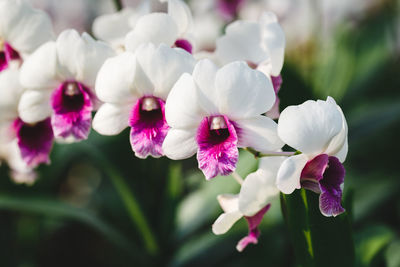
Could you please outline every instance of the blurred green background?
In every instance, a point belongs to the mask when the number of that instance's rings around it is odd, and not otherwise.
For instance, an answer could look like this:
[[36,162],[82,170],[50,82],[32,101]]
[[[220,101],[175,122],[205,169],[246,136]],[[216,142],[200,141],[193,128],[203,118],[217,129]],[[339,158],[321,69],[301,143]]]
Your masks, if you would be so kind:
[[[296,266],[293,247],[281,214],[279,199],[275,201],[260,226],[261,234],[258,245],[249,247],[240,254],[235,249],[237,241],[248,232],[246,224],[242,219],[225,235],[215,236],[211,231],[211,225],[221,212],[215,197],[221,193],[238,193],[239,187],[231,177],[218,177],[207,183],[193,158],[176,163],[165,158],[141,160],[134,157],[129,144],[129,130],[115,137],[102,137],[93,131],[87,141],[70,145],[56,144],[51,154],[52,164],[39,167],[39,179],[34,186],[16,185],[9,178],[7,165],[0,166],[0,266],[28,267],[33,266],[250,266]],[[349,153],[346,161],[345,198],[350,199],[351,220],[356,251],[356,266],[400,266],[400,178],[399,169],[400,135],[400,17],[399,1],[376,0],[360,13],[342,17],[328,30],[315,23],[311,36],[288,49],[282,74],[283,85],[279,95],[281,99],[281,109],[288,105],[301,103],[308,99],[324,99],[329,95],[334,97],[343,110],[349,125]],[[257,168],[257,162],[248,152],[242,151],[237,172],[244,176]],[[89,17],[83,26],[89,31],[91,22]],[[313,14],[321,20],[328,13]],[[140,222],[140,218],[145,218],[150,228]],[[132,219],[139,218],[139,227]],[[316,7],[318,12],[318,1],[312,1]]]

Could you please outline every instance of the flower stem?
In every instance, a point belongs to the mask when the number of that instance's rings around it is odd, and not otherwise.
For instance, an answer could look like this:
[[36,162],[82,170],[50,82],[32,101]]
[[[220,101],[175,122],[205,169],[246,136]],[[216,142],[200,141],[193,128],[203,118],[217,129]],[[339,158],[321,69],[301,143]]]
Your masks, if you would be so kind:
[[117,11],[120,11],[123,7],[122,0],[113,0],[113,2]]
[[300,153],[294,152],[273,152],[273,151],[266,153],[262,153],[253,149],[254,148],[247,147],[243,149],[251,153],[257,158],[265,157],[280,156],[292,156],[298,154]]
[[241,185],[242,185],[244,181],[242,177],[236,172],[235,171],[231,173],[232,177]]

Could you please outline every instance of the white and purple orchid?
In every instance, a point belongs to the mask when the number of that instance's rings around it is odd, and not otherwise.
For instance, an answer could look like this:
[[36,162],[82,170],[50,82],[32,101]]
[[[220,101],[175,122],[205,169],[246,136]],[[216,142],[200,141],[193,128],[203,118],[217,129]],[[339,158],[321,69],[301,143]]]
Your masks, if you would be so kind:
[[[244,60],[252,67],[264,73],[271,79],[276,96],[281,88],[282,80],[280,73],[284,62],[285,36],[275,14],[271,12],[264,12],[257,22],[242,20],[238,20],[228,25],[226,29],[226,33],[217,40],[215,53],[218,60],[223,64],[238,60]],[[274,106],[267,115],[275,119],[279,117],[279,99],[277,96]]]
[[342,164],[345,160],[348,151],[347,134],[348,129],[346,121],[342,111],[333,98],[328,97],[326,101],[307,101],[300,105],[287,107],[281,114],[278,124],[278,132],[279,136],[284,142],[302,153],[298,155],[291,156],[284,161],[278,172],[277,186],[284,194],[289,194],[302,187],[313,191],[320,194],[320,209],[322,214],[326,216],[336,216],[344,212],[341,202],[345,171]]
[[26,60],[21,68],[20,80],[23,87],[27,89],[22,96],[18,108],[21,120],[30,124],[40,122],[51,116],[51,124],[55,137],[62,141],[71,142],[87,139],[91,126],[91,112],[97,108],[98,101],[94,91],[94,86],[97,73],[104,61],[109,57],[114,55],[113,50],[103,42],[97,41],[85,33],[81,36],[74,30],[66,30],[60,34],[56,41],[46,43],[39,48]]
[[11,170],[11,176],[16,182],[32,184],[36,180],[36,175],[33,168],[42,163],[49,163],[49,155],[53,141],[53,134],[52,129],[48,127],[50,119],[46,118],[42,121],[32,124],[27,124],[20,119],[18,112],[18,106],[21,96],[24,91],[24,87],[19,83],[19,68],[25,59],[27,59],[34,50],[44,43],[53,39],[54,36],[52,26],[49,16],[42,11],[33,8],[28,1],[20,0],[2,0],[0,3],[0,129],[0,155],[2,159],[6,160]]
[[198,163],[206,178],[210,179],[218,175],[227,175],[235,170],[238,157],[238,147],[251,147],[259,151],[274,151],[282,147],[284,143],[278,138],[276,130],[277,126],[275,122],[266,116],[260,115],[271,108],[275,100],[275,95],[271,83],[265,75],[258,71],[249,68],[245,62],[233,62],[219,69],[209,60],[201,60],[196,65],[192,74],[183,74],[171,91],[166,103],[166,120],[171,128],[163,144],[163,149],[166,155],[172,159],[182,159],[190,157],[197,152]]
[[131,127],[130,139],[132,148],[138,158],[144,158],[148,156],[159,157],[163,155],[162,145],[169,129],[168,125],[165,119],[165,102],[172,87],[183,73],[191,73],[195,62],[192,56],[184,50],[177,48],[171,48],[163,43],[157,47],[151,43],[142,46],[137,49],[136,53],[126,52],[106,61],[99,73],[96,83],[96,91],[99,99],[105,102],[98,111],[93,122],[93,128],[102,135],[115,135],[121,132],[126,127]]
[[227,194],[218,196],[218,200],[224,212],[215,222],[212,228],[214,233],[218,235],[226,233],[233,225],[237,221],[241,218],[244,217],[248,223],[249,231],[248,235],[240,240],[236,247],[238,251],[243,251],[248,244],[257,244],[260,233],[258,226],[266,212],[268,211],[271,205],[271,200],[275,198],[279,195],[279,191],[276,185],[276,179],[278,170],[285,157],[274,157],[270,158],[264,158],[260,159],[259,170],[248,175],[241,185],[240,193],[237,195],[231,195]]
[[226,233],[233,225],[236,222],[243,217],[246,219],[248,225],[249,231],[248,235],[241,239],[237,244],[236,249],[240,252],[244,250],[249,244],[257,244],[260,233],[258,226],[260,224],[263,217],[270,207],[270,204],[267,205],[254,215],[252,216],[244,216],[239,209],[239,195],[224,194],[217,197],[219,203],[224,212],[217,219],[212,226],[212,230],[214,234],[218,235]]
[[194,46],[191,33],[193,25],[191,12],[188,6],[182,0],[161,0],[161,2],[168,2],[168,13],[160,13],[156,12],[141,16],[136,22],[134,28],[126,35],[125,42],[125,46],[128,51],[134,52],[141,44],[150,43],[157,45],[163,43],[171,47],[178,47],[183,49],[192,54],[193,46]]

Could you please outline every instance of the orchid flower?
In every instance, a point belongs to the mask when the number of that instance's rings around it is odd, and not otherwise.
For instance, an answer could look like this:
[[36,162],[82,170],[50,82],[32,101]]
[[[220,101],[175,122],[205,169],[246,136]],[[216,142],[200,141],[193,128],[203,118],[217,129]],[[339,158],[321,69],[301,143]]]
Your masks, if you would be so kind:
[[233,225],[237,221],[244,216],[249,226],[249,232],[247,236],[240,240],[236,248],[239,251],[243,251],[246,246],[251,243],[257,244],[260,232],[257,228],[266,212],[267,212],[271,205],[271,200],[279,195],[279,191],[276,186],[276,179],[278,170],[285,157],[273,157],[269,158],[264,158],[260,159],[260,165],[258,170],[248,175],[241,186],[240,193],[237,195],[219,195],[217,198],[224,212],[215,222],[212,228],[214,233],[218,235],[226,233]]
[[23,87],[27,89],[22,95],[18,109],[20,117],[23,121],[30,124],[40,122],[51,116],[51,124],[54,134],[60,141],[73,142],[88,138],[91,125],[91,112],[97,108],[97,98],[93,91],[96,75],[104,61],[109,57],[114,55],[113,50],[103,42],[97,41],[84,32],[81,37],[75,30],[66,30],[60,34],[56,41],[45,43],[39,48],[26,60],[21,68],[20,80]]
[[[257,22],[241,20],[235,21],[227,26],[225,35],[218,38],[216,45],[216,56],[221,63],[224,64],[237,60],[244,60],[252,67],[257,69],[265,74],[271,79],[274,86],[276,96],[280,89],[282,81],[280,74],[283,65],[285,44],[285,36],[283,31],[277,20],[276,14],[269,12],[264,12]],[[274,119],[279,117],[279,98],[277,97],[273,108],[268,115]]]
[[169,128],[165,118],[165,102],[173,85],[184,72],[191,73],[195,63],[193,57],[184,50],[177,48],[171,48],[162,43],[157,47],[151,43],[142,46],[137,49],[135,54],[127,52],[107,60],[99,72],[96,84],[96,91],[99,99],[105,102],[98,111],[93,122],[93,128],[102,135],[116,135],[129,125],[131,129],[130,139],[133,150],[138,158],[145,158],[149,155],[159,157],[163,155],[162,144]]
[[275,122],[262,114],[271,108],[275,100],[275,95],[271,83],[264,74],[248,67],[245,62],[233,62],[219,69],[209,60],[205,59],[198,62],[195,67],[192,75],[186,73],[182,75],[171,91],[166,103],[166,121],[171,128],[167,135],[163,145],[163,151],[169,158],[177,160],[190,157],[196,153],[199,166],[208,180],[220,174],[227,175],[235,170],[238,157],[238,147],[251,147],[259,151],[274,151],[282,147],[284,143],[278,138],[276,130],[277,126]]
[[249,216],[245,216],[241,213],[238,207],[239,197],[238,195],[224,194],[217,197],[219,203],[224,212],[217,219],[212,226],[212,230],[214,234],[218,235],[226,233],[233,225],[237,221],[243,217],[245,217],[248,224],[249,230],[248,235],[241,239],[237,244],[236,249],[240,252],[244,250],[250,243],[257,244],[260,233],[258,226],[260,224],[263,217],[270,207],[270,204],[267,205],[254,215],[250,217]]
[[342,164],[345,160],[348,151],[347,134],[348,130],[345,118],[341,109],[336,103],[333,98],[328,97],[326,101],[307,101],[300,105],[287,107],[281,114],[278,124],[278,132],[279,136],[284,142],[302,153],[288,158],[283,162],[278,172],[277,186],[284,194],[289,194],[302,187],[313,191],[320,194],[319,202],[321,213],[326,216],[335,216],[340,214],[345,211],[341,205],[342,191],[342,187],[344,182],[345,170]]
[[2,0],[0,3],[0,71],[1,71],[13,65],[19,66],[23,60],[34,51],[37,47],[53,38],[53,33],[51,21],[47,14],[39,10],[32,8],[28,1],[22,0]]
[[[182,0],[168,0],[168,9],[168,13],[157,13],[157,12],[144,15],[137,20],[134,29],[127,34],[125,40],[125,46],[127,50],[134,52],[141,44],[150,43],[157,45],[163,43],[172,47],[178,47],[183,49],[190,53],[192,53],[193,46],[191,34],[193,22],[191,12],[188,6]],[[167,0],[161,0],[161,2],[166,2]]]

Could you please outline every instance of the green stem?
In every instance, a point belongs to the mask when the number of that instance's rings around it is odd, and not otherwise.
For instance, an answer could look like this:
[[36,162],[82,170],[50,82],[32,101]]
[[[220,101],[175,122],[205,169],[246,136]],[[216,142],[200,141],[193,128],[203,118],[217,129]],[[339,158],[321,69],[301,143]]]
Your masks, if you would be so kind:
[[121,9],[123,8],[122,1],[120,0],[113,0],[113,2],[117,11],[123,10]]
[[347,212],[335,217],[326,217],[322,215],[319,206],[319,194],[303,189],[295,190],[291,195],[281,194],[281,206],[285,221],[289,231],[288,232],[291,237],[298,267],[299,266],[306,267],[333,266],[354,267],[355,254],[351,225],[348,217]]
[[265,157],[282,156],[291,156],[299,154],[298,152],[274,152],[262,153],[252,148],[248,147],[247,147],[243,149],[253,154],[256,158]]
[[159,249],[154,235],[150,228],[148,223],[133,193],[129,188],[129,186],[124,180],[122,176],[114,166],[104,157],[102,153],[93,146],[88,145],[88,149],[86,150],[99,164],[110,178],[117,192],[124,204],[133,224],[138,228],[138,232],[141,234],[147,250],[149,254],[153,255],[157,254],[158,250]]

